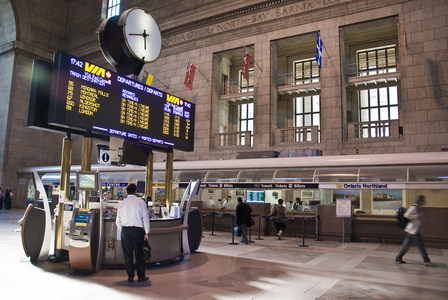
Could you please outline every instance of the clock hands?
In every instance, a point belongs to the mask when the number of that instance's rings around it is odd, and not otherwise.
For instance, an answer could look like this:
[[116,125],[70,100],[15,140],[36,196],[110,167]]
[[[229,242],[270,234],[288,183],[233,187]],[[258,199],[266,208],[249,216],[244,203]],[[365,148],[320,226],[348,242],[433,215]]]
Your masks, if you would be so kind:
[[149,37],[150,35],[146,33],[146,29],[144,29],[143,33],[138,34],[136,33],[131,33],[128,35],[138,36],[142,36],[144,39],[144,48],[146,51],[146,37]]

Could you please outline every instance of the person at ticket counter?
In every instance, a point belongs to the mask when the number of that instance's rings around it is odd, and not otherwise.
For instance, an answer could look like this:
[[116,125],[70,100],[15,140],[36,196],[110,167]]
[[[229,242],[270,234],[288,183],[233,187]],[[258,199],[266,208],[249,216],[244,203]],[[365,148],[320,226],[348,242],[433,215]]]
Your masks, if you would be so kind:
[[103,197],[104,201],[110,201],[112,197],[112,193],[109,191],[107,191],[103,193]]
[[136,196],[137,188],[135,184],[129,184],[126,189],[128,196],[124,200],[119,203],[116,220],[117,227],[121,232],[122,245],[126,270],[128,277],[127,282],[133,282],[134,280],[135,270],[133,262],[134,253],[136,259],[137,265],[136,269],[139,282],[146,281],[150,278],[145,275],[145,270],[146,264],[143,255],[143,241],[148,239],[150,228],[148,213],[145,201]]
[[236,223],[239,227],[241,231],[244,244],[248,244],[247,232],[247,228],[251,226],[251,214],[252,210],[250,206],[246,203],[243,203],[242,197],[238,197],[237,200],[239,204],[236,207]]
[[299,208],[301,204],[301,200],[300,197],[297,197],[295,200],[294,204],[293,202],[292,210],[297,211],[299,211]]
[[231,196],[226,197],[228,198],[223,198],[222,202],[222,206],[221,209],[230,209],[232,204],[231,202],[232,198]]

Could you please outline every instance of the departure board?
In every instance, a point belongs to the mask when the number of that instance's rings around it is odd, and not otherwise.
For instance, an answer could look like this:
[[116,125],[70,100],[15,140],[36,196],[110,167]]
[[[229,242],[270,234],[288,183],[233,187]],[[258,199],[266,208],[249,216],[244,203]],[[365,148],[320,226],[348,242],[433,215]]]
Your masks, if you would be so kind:
[[69,128],[89,130],[100,134],[116,136],[139,141],[158,147],[166,148],[170,147],[185,151],[194,151],[194,128],[195,104],[189,102],[167,93],[120,75],[114,72],[90,63],[84,60],[65,53],[56,53],[54,59],[54,63],[48,123],[55,124]]

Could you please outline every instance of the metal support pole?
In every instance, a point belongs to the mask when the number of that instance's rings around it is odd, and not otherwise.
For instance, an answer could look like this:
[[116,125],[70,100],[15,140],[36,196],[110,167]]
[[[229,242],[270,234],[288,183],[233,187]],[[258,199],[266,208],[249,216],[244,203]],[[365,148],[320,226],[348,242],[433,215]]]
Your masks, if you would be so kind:
[[214,234],[214,226],[215,212],[212,212],[212,233],[209,235],[214,236],[216,236],[216,234]]
[[[87,132],[87,134],[84,138],[83,141],[82,156],[82,160],[81,171],[91,171],[91,162],[92,150],[93,140],[90,136],[90,132]],[[84,194],[82,198],[83,198],[85,202],[83,203],[79,203],[81,208],[89,208],[89,192],[85,191],[83,191]]]
[[152,198],[153,175],[153,167],[154,155],[151,148],[149,153],[146,168],[145,187],[145,193],[146,199],[148,196]]
[[261,215],[259,215],[258,218],[259,222],[258,227],[258,238],[255,239],[257,240],[262,240],[264,239],[260,237],[261,231]]
[[302,219],[302,245],[299,245],[299,247],[310,247],[307,245],[305,245],[305,233],[304,235],[305,227],[305,222],[306,218],[304,216]]
[[55,231],[55,237],[54,254],[57,258],[61,256],[63,235],[64,234],[63,229],[64,202],[70,200],[70,170],[71,166],[72,144],[73,141],[69,132],[65,137],[63,143],[61,163],[60,188],[64,193],[64,195],[60,194],[59,198],[58,207],[58,217],[56,218]]
[[342,217],[342,242],[339,244],[348,244],[345,241],[345,217]]
[[173,174],[173,150],[174,149],[170,148],[167,153],[166,165],[165,184],[165,205],[167,208],[168,212],[170,212],[170,208],[172,203],[172,186],[173,178],[172,180]]
[[234,240],[234,226],[235,228],[234,219],[234,215],[231,215],[231,228],[232,242],[228,244],[232,245],[236,245],[239,243],[235,243]]

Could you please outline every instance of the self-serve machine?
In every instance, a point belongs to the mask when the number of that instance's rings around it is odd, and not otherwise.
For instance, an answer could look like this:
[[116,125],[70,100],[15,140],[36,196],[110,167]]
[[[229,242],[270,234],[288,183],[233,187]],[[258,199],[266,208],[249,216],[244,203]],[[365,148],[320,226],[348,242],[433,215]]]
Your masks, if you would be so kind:
[[[70,267],[76,270],[82,270],[95,272],[101,270],[103,231],[103,216],[101,190],[100,172],[80,171],[77,172],[76,181],[79,197],[79,207],[74,208],[69,231],[69,255]],[[86,200],[90,191],[97,191],[100,202],[95,205]]]

